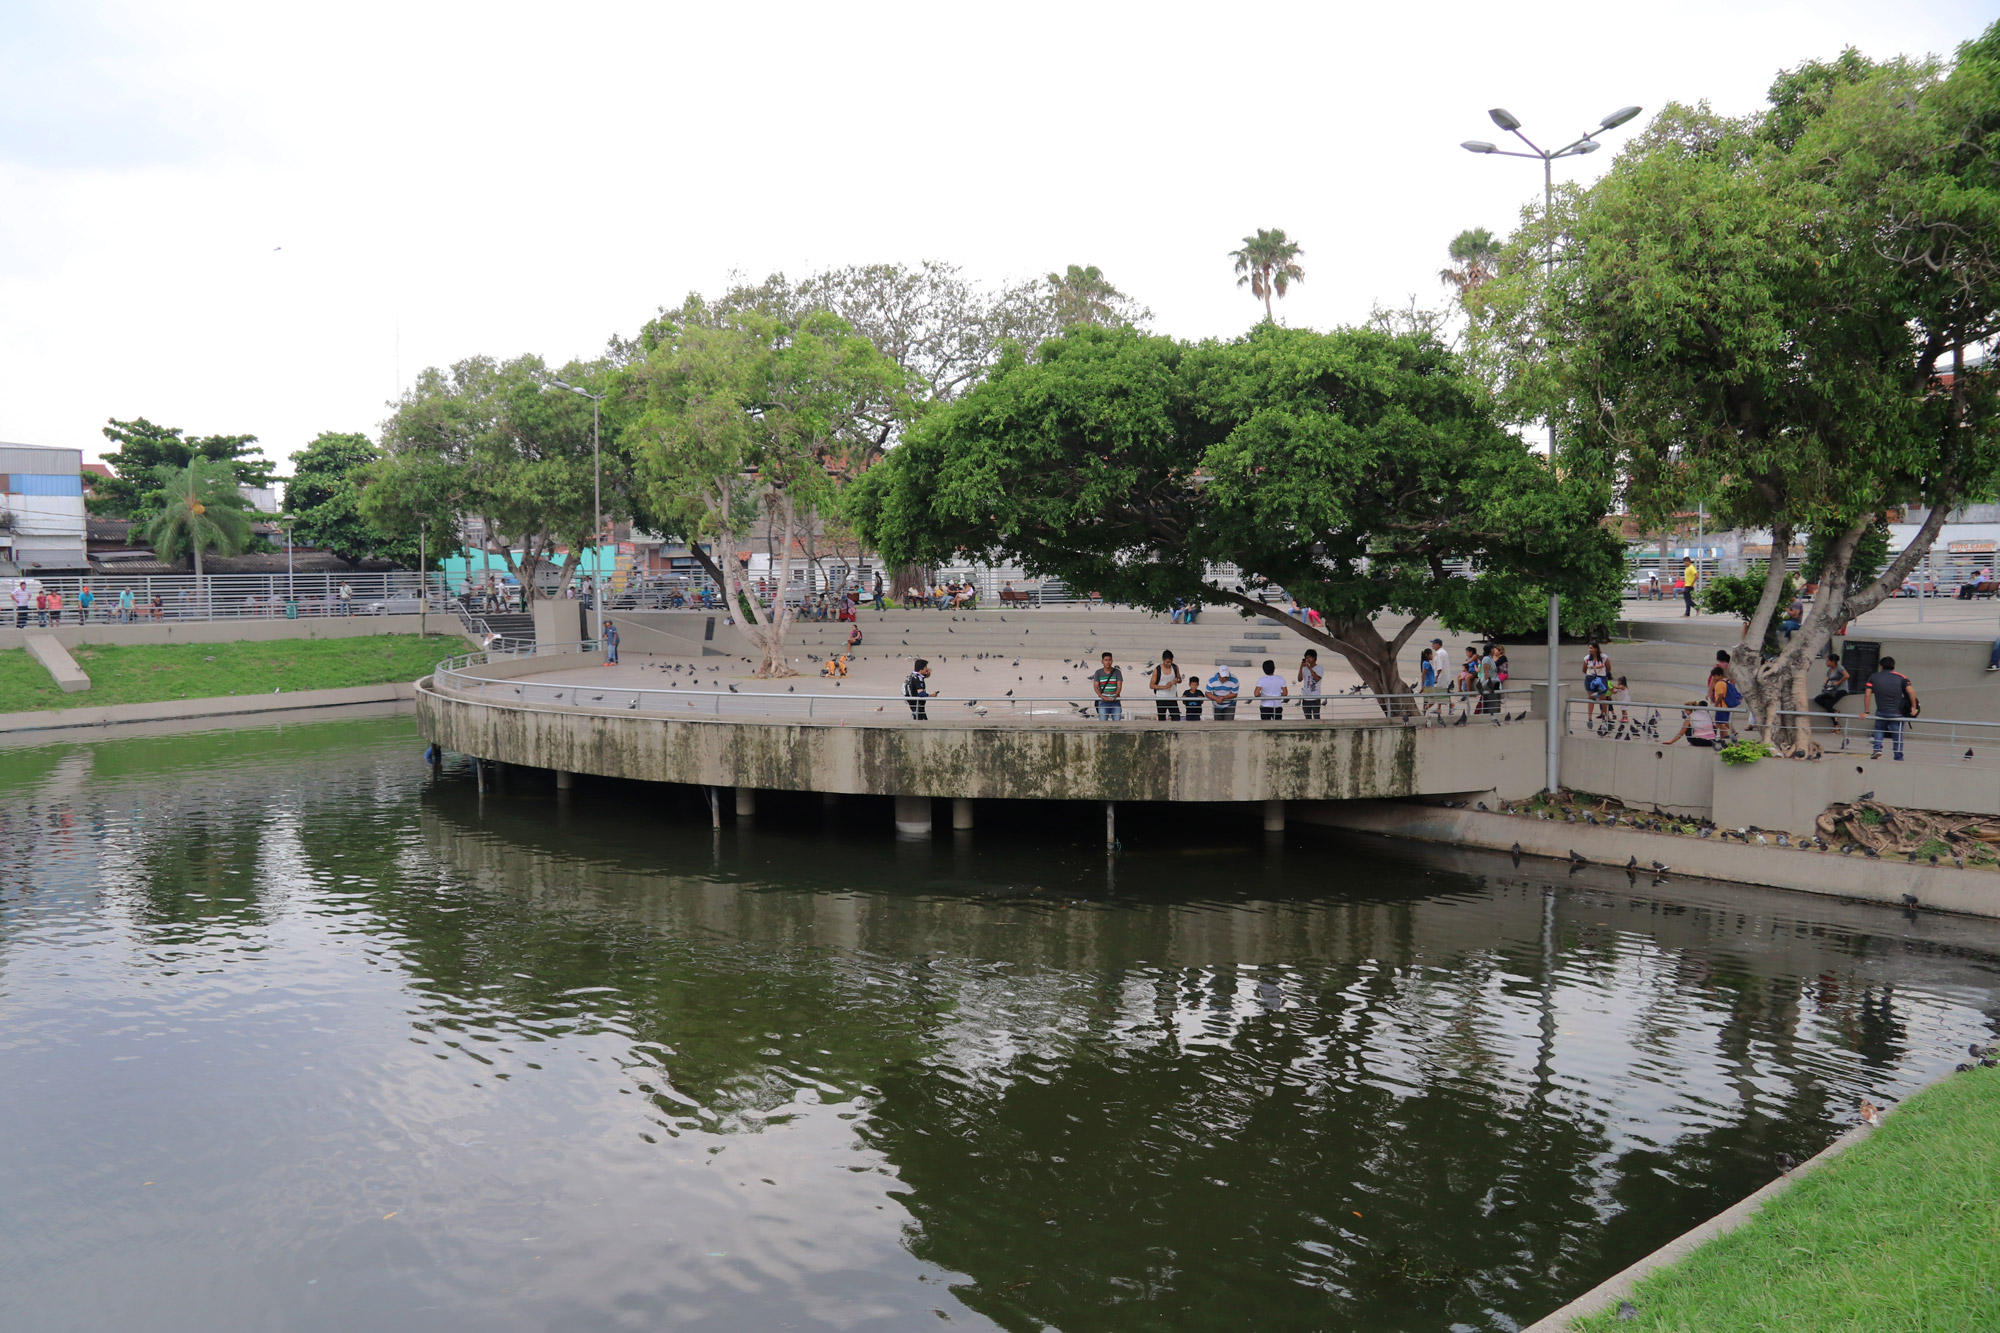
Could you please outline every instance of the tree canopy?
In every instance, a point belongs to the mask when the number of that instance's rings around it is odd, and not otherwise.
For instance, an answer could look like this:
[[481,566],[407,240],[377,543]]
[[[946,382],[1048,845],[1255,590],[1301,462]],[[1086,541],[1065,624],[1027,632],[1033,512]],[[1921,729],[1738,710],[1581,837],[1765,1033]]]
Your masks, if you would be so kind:
[[1253,296],[1265,302],[1266,322],[1274,322],[1273,298],[1286,296],[1290,285],[1304,281],[1303,267],[1297,262],[1302,253],[1301,246],[1288,238],[1284,229],[1259,229],[1253,235],[1244,237],[1243,248],[1231,252],[1239,285],[1249,287]]
[[110,420],[101,433],[117,447],[104,453],[102,458],[115,475],[95,482],[91,510],[108,516],[146,518],[169,500],[159,481],[161,467],[181,472],[198,457],[227,463],[234,483],[256,488],[271,485],[274,465],[255,450],[256,435],[236,435],[186,436],[180,428],[160,426],[142,417],[130,421]]
[[[1561,200],[1554,279],[1541,275],[1542,226],[1531,221],[1504,252],[1474,336],[1522,414],[1554,417],[1571,466],[1618,478],[1634,511],[1660,522],[1701,500],[1727,525],[1770,529],[1780,551],[1802,532],[1821,535],[1821,585],[1804,626],[1775,660],[1735,668],[1755,711],[1791,742],[1780,709],[1803,709],[1808,671],[1839,625],[1879,603],[1926,552],[1950,507],[1991,493],[2000,471],[1992,348],[2000,318],[2000,24],[1960,50],[1954,66],[1846,55],[1781,74],[1762,113],[1731,120],[1700,106],[1669,106],[1593,188]],[[1854,587],[1848,576],[1854,553],[1889,505],[1929,505],[1929,519],[1885,574]],[[1783,562],[1773,562],[1748,632],[1757,641],[1781,606]]]
[[[1480,629],[1517,614],[1531,586],[1588,596],[1619,576],[1619,545],[1600,523],[1610,492],[1598,481],[1564,478],[1495,421],[1481,389],[1434,339],[1362,329],[1322,333],[1263,325],[1236,342],[1188,344],[1127,329],[1076,328],[1029,358],[1016,351],[964,399],[928,413],[881,466],[861,480],[853,509],[865,534],[891,559],[936,561],[966,554],[1017,562],[1030,571],[1161,611],[1182,599],[1205,597],[1270,615],[1256,596],[1207,575],[1209,565],[1236,564],[1250,586],[1277,584],[1325,617],[1324,631],[1292,620],[1300,635],[1342,654],[1377,693],[1407,693],[1396,656],[1426,616]],[[1406,623],[1377,624],[1383,611]]]
[[[292,519],[292,534],[305,544],[329,550],[351,565],[371,557],[390,558],[402,564],[415,564],[421,548],[413,535],[393,534],[362,512],[361,499],[372,468],[384,455],[365,435],[325,431],[292,457],[294,471],[285,488],[285,507]],[[456,543],[455,530],[432,533],[432,554],[442,554]]]
[[[557,564],[558,552],[582,553],[593,541],[592,403],[574,393],[545,389],[554,377],[585,386],[604,376],[603,368],[572,363],[554,376],[540,358],[530,355],[502,362],[489,357],[468,358],[445,370],[426,368],[405,393],[383,428],[382,461],[373,466],[359,502],[360,515],[386,532],[413,541],[420,523],[432,534],[451,533],[451,539],[433,541],[438,550],[459,544],[493,551],[533,598],[544,569],[555,568],[558,589],[571,582],[581,561],[574,557]],[[629,472],[615,456],[605,459],[603,497],[606,522],[631,512],[623,483]],[[469,520],[478,531],[459,534],[459,517]]]
[[146,537],[162,560],[172,561],[191,553],[195,575],[203,575],[203,552],[212,549],[228,556],[240,553],[252,539],[252,514],[238,491],[237,471],[227,459],[197,456],[181,467],[161,466],[155,471],[153,490],[160,498],[146,526]]
[[[681,310],[652,321],[637,340],[637,355],[618,371],[615,387],[624,445],[632,457],[644,512],[698,550],[701,542],[714,542],[720,556],[714,568],[731,600],[749,619],[744,628],[760,649],[759,676],[794,675],[783,654],[791,610],[785,599],[796,544],[836,503],[839,486],[874,456],[876,412],[905,391],[907,373],[830,311],[809,312],[794,325],[757,310],[719,309],[692,296]],[[749,594],[738,553],[760,529],[771,551],[775,591],[768,610]]]

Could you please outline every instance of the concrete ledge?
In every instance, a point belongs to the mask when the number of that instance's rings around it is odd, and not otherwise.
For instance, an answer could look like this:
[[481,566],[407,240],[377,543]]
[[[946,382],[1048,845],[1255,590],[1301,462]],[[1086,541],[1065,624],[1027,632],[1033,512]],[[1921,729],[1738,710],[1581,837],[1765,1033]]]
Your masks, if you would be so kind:
[[1567,1333],[1574,1321],[1613,1307],[1628,1298],[1638,1282],[1655,1270],[1676,1263],[1706,1243],[1740,1227],[1773,1198],[1790,1188],[1799,1178],[1821,1168],[1873,1132],[1867,1126],[1859,1126],[1847,1132],[1813,1158],[1750,1195],[1524,1329],[1521,1333]]
[[1637,855],[1645,876],[1656,859],[1670,866],[1675,876],[1747,883],[1902,907],[1904,894],[1916,896],[1922,907],[2000,919],[2000,873],[1867,859],[1863,856],[1744,845],[1691,837],[1559,822],[1396,801],[1377,800],[1294,806],[1294,820],[1355,831],[1505,851],[1518,843],[1523,855],[1565,860],[1572,849],[1598,866],[1619,869]]
[[47,634],[28,635],[25,644],[26,652],[48,670],[61,691],[66,694],[87,691],[91,686],[90,678],[77,665],[60,642]]
[[128,625],[99,618],[85,624],[64,623],[60,627],[15,629],[10,618],[0,624],[0,650],[22,647],[27,637],[48,635],[69,649],[86,644],[121,644],[204,643],[298,639],[330,639],[419,633],[421,620],[432,633],[455,635],[463,633],[459,622],[454,615],[435,611],[428,616],[396,615],[334,617],[287,620],[282,617],[199,621],[136,621]]
[[118,724],[229,716],[335,707],[359,704],[413,700],[415,687],[409,682],[393,682],[376,685],[261,695],[244,695],[0,714],[0,734],[87,729]]

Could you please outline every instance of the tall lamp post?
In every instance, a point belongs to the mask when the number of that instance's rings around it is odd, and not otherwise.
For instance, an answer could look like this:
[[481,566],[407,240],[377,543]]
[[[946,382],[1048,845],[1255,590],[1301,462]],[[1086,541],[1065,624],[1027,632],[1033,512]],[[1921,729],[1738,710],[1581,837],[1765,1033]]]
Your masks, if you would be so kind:
[[[1545,243],[1545,276],[1553,283],[1555,225],[1553,215],[1553,162],[1560,158],[1589,155],[1602,147],[1595,136],[1628,122],[1641,112],[1641,106],[1626,106],[1604,117],[1597,128],[1553,152],[1539,147],[1522,132],[1522,123],[1503,107],[1489,110],[1490,120],[1524,144],[1528,151],[1504,149],[1491,142],[1479,140],[1464,141],[1460,146],[1473,153],[1538,159],[1544,167],[1545,201],[1544,221]],[[1559,701],[1559,596],[1551,592],[1548,603],[1548,693],[1549,707],[1546,766],[1546,789],[1552,794],[1559,789],[1561,741],[1563,723]],[[1552,466],[1557,442],[1553,418],[1549,424],[1549,446]]]
[[555,378],[552,383],[557,387],[590,399],[593,404],[593,472],[594,496],[592,550],[595,557],[593,575],[593,637],[601,645],[603,641],[603,626],[601,549],[603,530],[601,507],[601,460],[599,438],[599,424],[601,404],[605,395],[593,393]]

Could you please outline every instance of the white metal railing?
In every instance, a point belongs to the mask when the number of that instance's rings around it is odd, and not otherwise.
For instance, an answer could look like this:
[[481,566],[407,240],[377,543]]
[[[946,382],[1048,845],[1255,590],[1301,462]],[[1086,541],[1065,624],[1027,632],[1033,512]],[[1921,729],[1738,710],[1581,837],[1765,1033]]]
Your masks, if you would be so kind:
[[[47,590],[62,595],[60,623],[150,622],[250,618],[310,618],[355,615],[417,613],[423,583],[415,570],[359,573],[273,573],[204,575],[123,575],[0,577],[0,625],[15,626],[21,619],[10,596],[17,581],[25,581],[31,591]],[[433,571],[426,580],[435,607],[447,596],[444,576]],[[43,624],[43,614],[31,605],[25,621],[33,626]],[[81,600],[85,586],[92,592],[92,603],[86,611]],[[133,603],[128,612],[122,605],[122,594],[130,591]],[[340,596],[344,584],[351,596]]]
[[[647,712],[665,716],[770,716],[815,719],[879,720],[876,715],[915,716],[919,710],[927,720],[993,719],[1048,722],[1117,720],[1128,724],[1224,720],[1260,720],[1262,701],[1242,695],[1221,719],[1215,701],[1177,696],[1166,711],[1146,692],[1120,699],[1117,719],[1103,719],[1090,695],[933,694],[920,700],[907,696],[821,691],[821,678],[800,678],[816,687],[808,690],[732,687],[698,664],[687,664],[665,688],[600,680],[552,681],[485,675],[476,669],[486,663],[597,652],[593,641],[548,645],[519,645],[449,658],[434,669],[431,682],[440,692],[513,703]],[[1478,696],[1442,693],[1382,696],[1356,692],[1322,695],[1308,717],[1305,700],[1296,695],[1282,702],[1282,719],[1356,725],[1508,725],[1528,719],[1524,690]]]
[[[1780,716],[1797,719],[1810,729],[1824,752],[1872,755],[1878,744],[1886,759],[1899,751],[1912,760],[1977,768],[2000,767],[2000,722],[1921,718],[1877,718],[1872,715],[1785,710]],[[1715,728],[1719,744],[1739,736],[1759,734],[1754,717],[1746,706],[1719,709],[1708,703],[1571,700],[1564,704],[1564,734],[1586,739],[1661,744],[1693,735],[1692,728],[1683,734],[1683,726],[1705,711],[1712,722],[1719,714],[1728,713],[1727,724]]]

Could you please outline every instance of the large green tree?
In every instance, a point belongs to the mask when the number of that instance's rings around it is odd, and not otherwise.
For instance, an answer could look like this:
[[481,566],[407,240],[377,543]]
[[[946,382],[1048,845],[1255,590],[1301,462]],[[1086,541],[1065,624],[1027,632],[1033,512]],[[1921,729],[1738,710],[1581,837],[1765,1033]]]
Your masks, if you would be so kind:
[[274,465],[255,450],[256,435],[187,436],[180,428],[160,426],[142,417],[128,421],[111,419],[101,432],[116,448],[104,452],[103,459],[115,475],[95,481],[92,511],[115,517],[146,518],[169,500],[158,482],[161,467],[181,472],[198,457],[227,463],[235,483],[258,488],[271,485]]
[[172,561],[191,554],[195,576],[203,577],[203,553],[212,549],[223,555],[239,554],[252,539],[252,512],[239,493],[236,469],[225,459],[196,457],[182,467],[163,466],[156,471],[153,490],[160,498],[146,526],[146,537],[162,560]]
[[[1532,218],[1501,258],[1502,275],[1484,287],[1488,317],[1475,323],[1475,342],[1526,415],[1553,417],[1570,465],[1617,479],[1635,512],[1662,524],[1701,501],[1727,525],[1771,529],[1774,550],[1812,533],[1820,586],[1802,628],[1773,659],[1736,663],[1734,675],[1769,737],[1791,754],[1811,753],[1810,737],[1783,710],[1803,711],[1811,668],[1841,624],[1877,605],[1926,554],[1951,507],[1992,494],[2000,469],[1992,346],[2000,327],[2000,25],[1960,49],[1956,62],[1870,61],[1853,52],[1780,75],[1763,112],[1732,120],[1701,107],[1669,106],[1595,187],[1560,200],[1553,279],[1542,276],[1543,226]],[[1853,563],[1889,506],[1928,506],[1920,531],[1878,577]],[[1747,635],[1757,643],[1783,605],[1783,561],[1772,562]]]
[[[402,564],[415,564],[420,545],[409,535],[387,531],[362,511],[361,501],[372,469],[384,456],[364,434],[325,431],[292,457],[293,475],[285,484],[285,505],[295,536],[305,544],[329,550],[352,566],[369,557],[384,557]],[[431,555],[442,554],[438,542],[449,548],[455,537],[450,531],[434,534]]]
[[[732,603],[749,616],[743,627],[760,652],[755,672],[766,678],[794,674],[783,649],[793,610],[785,599],[798,543],[835,507],[842,482],[866,466],[875,448],[875,413],[904,389],[906,373],[836,315],[823,311],[807,314],[794,325],[756,310],[720,309],[692,296],[680,311],[652,320],[637,342],[640,354],[620,370],[615,386],[624,444],[633,459],[646,513],[695,548],[709,541],[722,553],[716,572]],[[771,555],[775,596],[767,609],[753,594],[737,556],[753,535],[763,535]]]
[[[1324,630],[1286,616],[1295,633],[1342,656],[1377,694],[1408,694],[1398,656],[1427,617],[1476,628],[1516,614],[1526,586],[1587,595],[1619,575],[1618,545],[1601,524],[1610,491],[1592,480],[1564,478],[1495,421],[1482,389],[1434,339],[1362,329],[1320,333],[1262,324],[1237,342],[1191,345],[1126,329],[1080,328],[1044,345],[1032,361],[1017,352],[961,401],[932,411],[857,489],[855,511],[866,533],[889,557],[937,561],[961,552],[1018,562],[1031,571],[1161,611],[1181,599],[1206,598],[1269,616],[1255,588],[1275,583],[1324,615]],[[1242,569],[1250,590],[1208,576],[1212,564]]]
[[[358,506],[363,517],[390,533],[412,540],[420,524],[431,534],[454,530],[461,516],[475,529],[461,537],[465,544],[492,551],[521,583],[526,599],[539,596],[544,572],[553,569],[557,591],[571,582],[593,537],[593,459],[591,402],[550,385],[555,377],[585,387],[605,379],[602,366],[570,365],[554,375],[539,357],[524,356],[503,362],[487,357],[468,358],[445,370],[427,368],[404,395],[383,428],[383,460],[372,467]],[[607,522],[631,512],[623,483],[629,471],[613,452],[604,465],[604,516]]]

